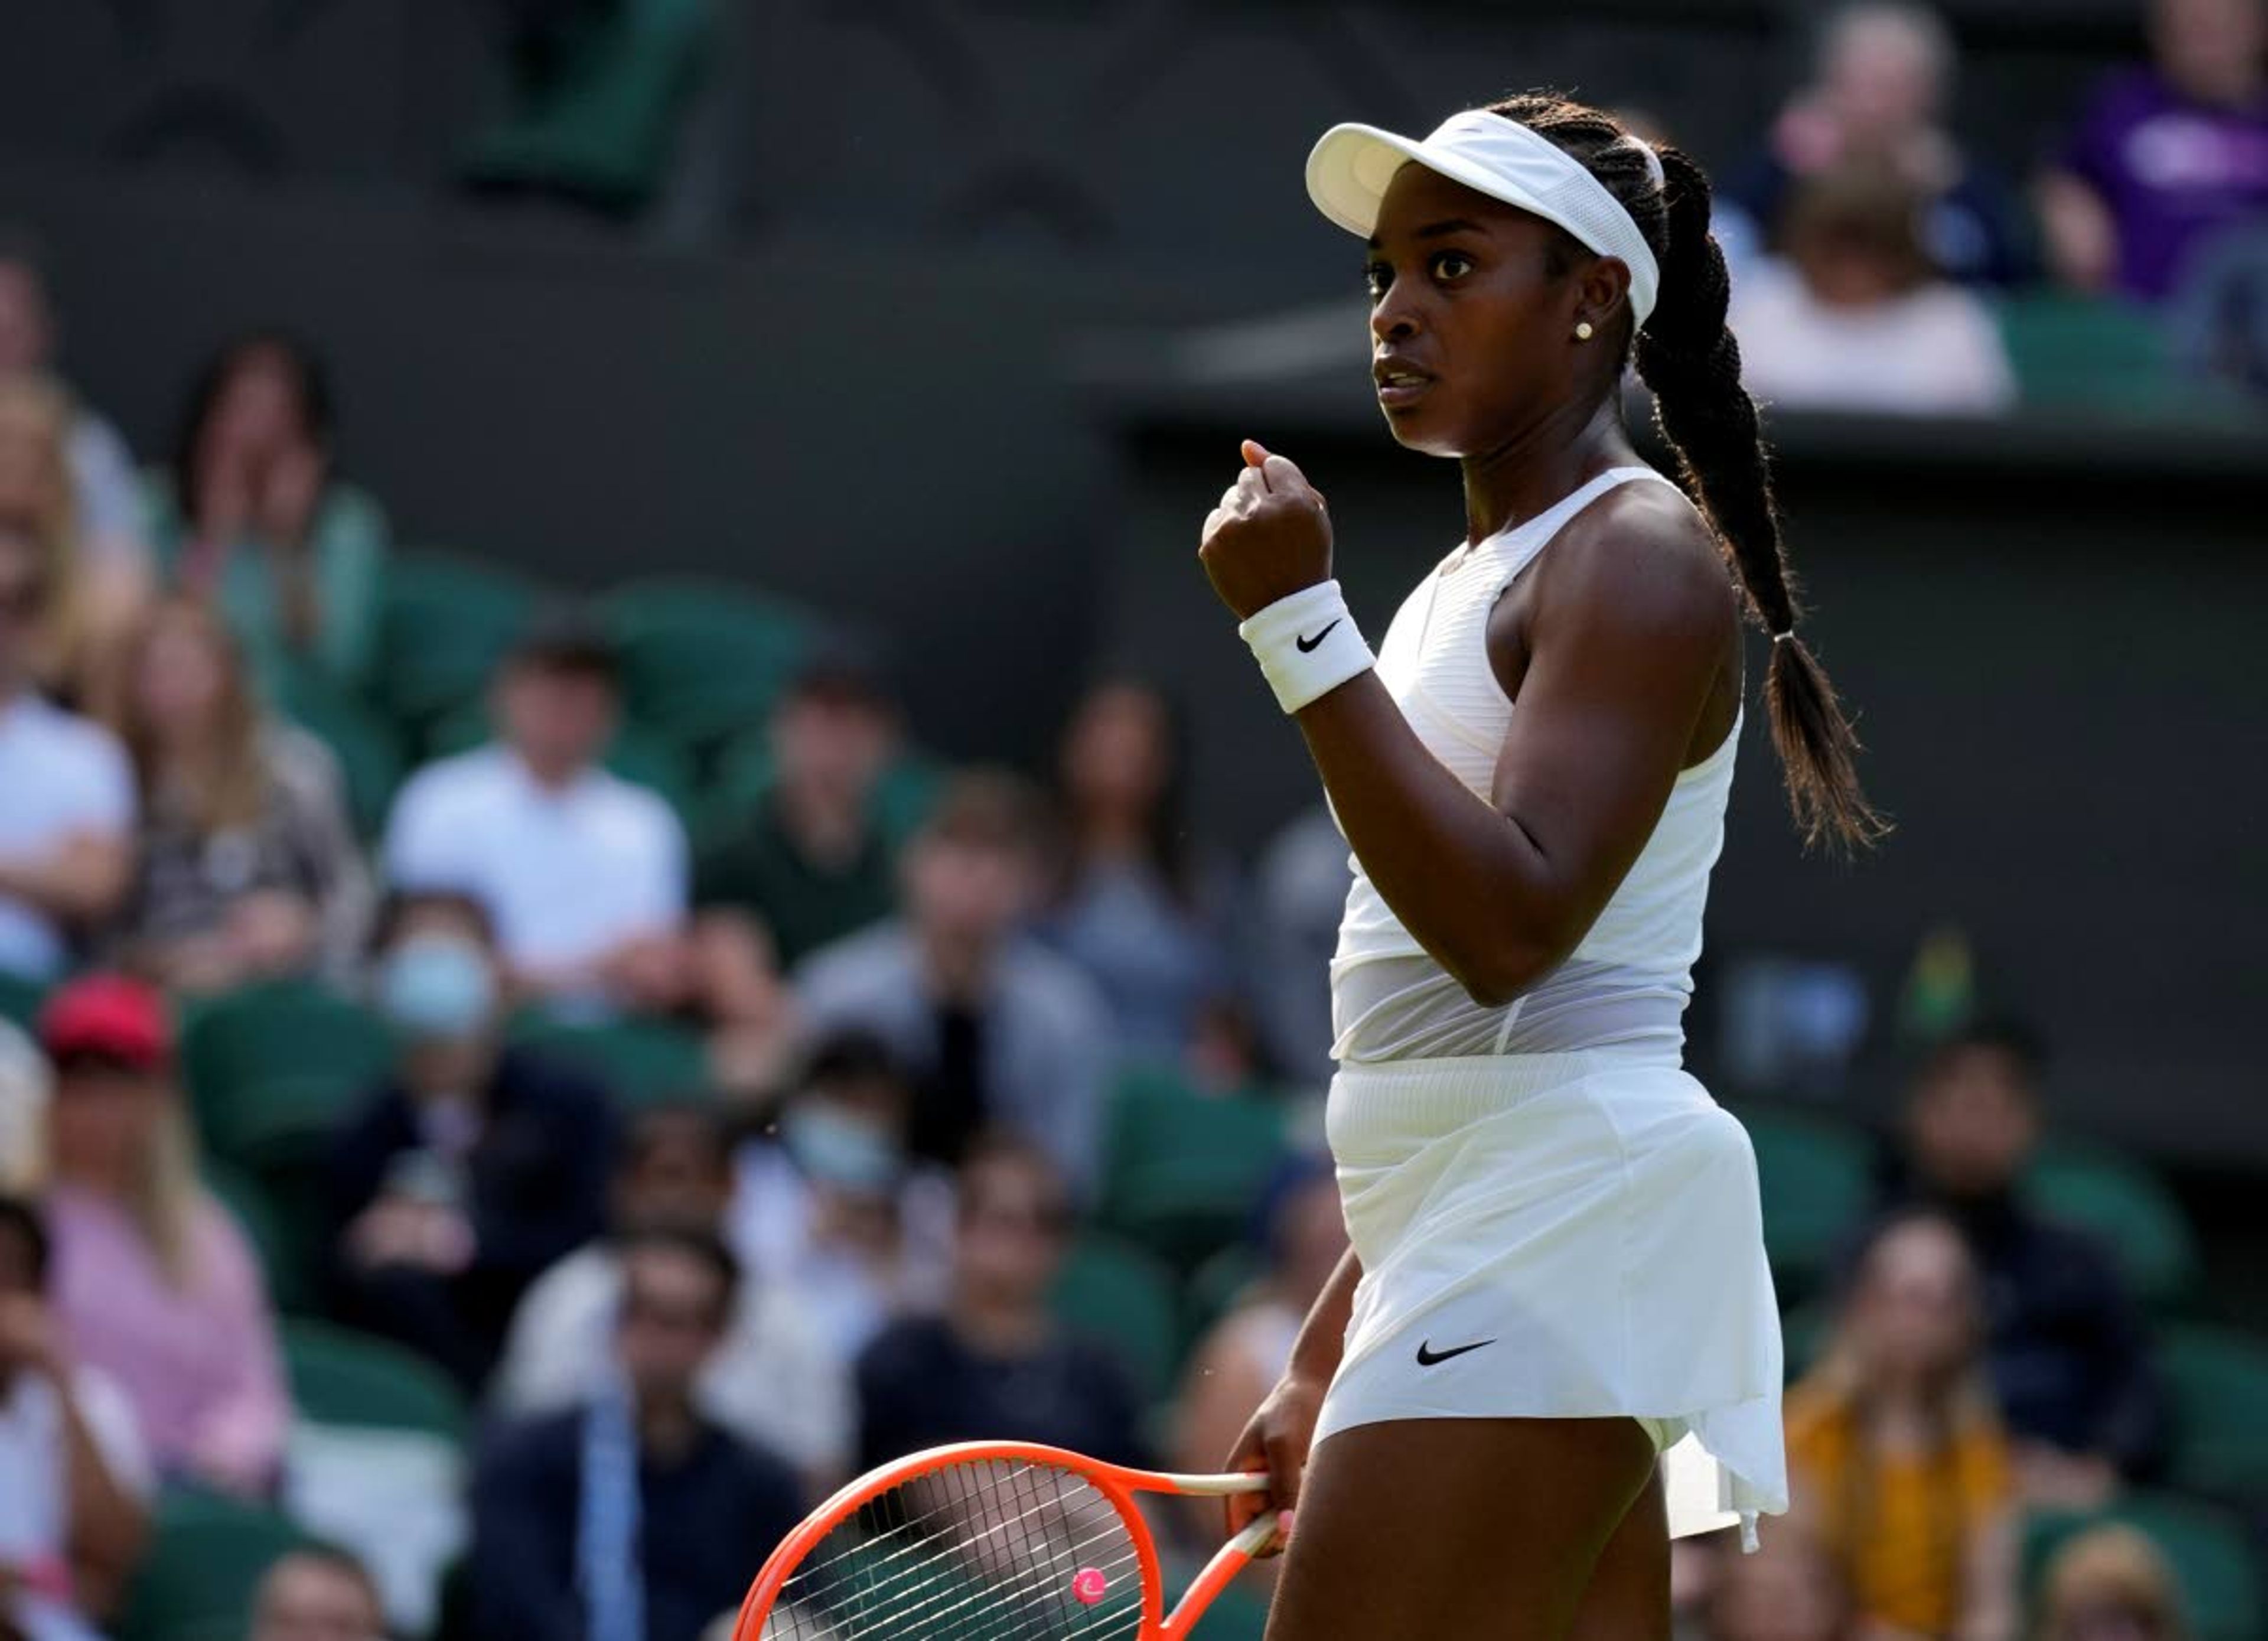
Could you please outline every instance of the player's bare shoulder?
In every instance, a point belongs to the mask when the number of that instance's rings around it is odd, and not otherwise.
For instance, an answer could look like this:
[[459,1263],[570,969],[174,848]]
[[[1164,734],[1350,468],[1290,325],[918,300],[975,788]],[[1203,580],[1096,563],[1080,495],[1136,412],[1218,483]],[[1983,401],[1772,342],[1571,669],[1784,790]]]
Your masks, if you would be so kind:
[[1727,646],[1738,642],[1739,592],[1712,529],[1683,492],[1669,484],[1643,481],[1620,484],[1573,519],[1537,563],[1535,597],[1528,612],[1532,629],[1567,622],[1596,639],[1616,636],[1627,643]]

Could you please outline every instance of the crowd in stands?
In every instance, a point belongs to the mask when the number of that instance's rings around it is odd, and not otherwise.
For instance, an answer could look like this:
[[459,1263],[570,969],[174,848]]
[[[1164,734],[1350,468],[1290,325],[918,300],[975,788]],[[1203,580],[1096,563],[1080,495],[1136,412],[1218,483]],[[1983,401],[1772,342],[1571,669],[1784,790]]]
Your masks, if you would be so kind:
[[[342,475],[332,389],[309,349],[278,334],[230,343],[193,385],[175,446],[139,472],[118,431],[58,382],[56,309],[26,242],[0,241],[0,1638],[362,1640],[385,1633],[690,1641],[735,1606],[763,1549],[856,1469],[941,1440],[1012,1434],[1120,1460],[1211,1470],[1280,1367],[1346,1236],[1311,1105],[1329,1070],[1325,966],[1348,878],[1344,846],[1320,808],[1292,822],[1248,872],[1189,828],[1174,703],[1152,683],[1108,677],[1075,703],[1047,784],[995,769],[941,770],[910,744],[884,659],[868,645],[728,592],[571,602],[394,546],[379,503]],[[2268,1466],[2201,1485],[2182,1463],[2204,1414],[2161,1366],[2169,1311],[2099,1233],[2044,1210],[2030,1188],[2045,1120],[2043,1056],[2020,1030],[1955,1022],[1917,1067],[1907,1110],[1825,1271],[1788,1271],[1793,1511],[1749,1557],[1711,1542],[1680,1549],[1681,1632],[1714,1641],[2094,1640],[2258,1636],[2260,1613],[2230,1623],[2223,1507],[2268,1509]],[[2015,392],[1989,302],[2040,277],[2163,305],[2268,223],[2268,10],[2257,0],[2154,0],[2152,60],[2102,92],[2033,200],[1950,132],[1951,39],[1923,8],[1866,3],[1837,14],[1813,73],[1719,199],[1754,386],[1779,402],[1893,411],[1993,410]],[[731,622],[735,694],[695,695],[665,665],[700,622]],[[267,1544],[258,1578],[193,1611],[202,1534]],[[1178,1554],[1201,1555],[1214,1523],[1202,1512],[1167,1523]],[[2258,1386],[2264,1348],[2221,1342]]]

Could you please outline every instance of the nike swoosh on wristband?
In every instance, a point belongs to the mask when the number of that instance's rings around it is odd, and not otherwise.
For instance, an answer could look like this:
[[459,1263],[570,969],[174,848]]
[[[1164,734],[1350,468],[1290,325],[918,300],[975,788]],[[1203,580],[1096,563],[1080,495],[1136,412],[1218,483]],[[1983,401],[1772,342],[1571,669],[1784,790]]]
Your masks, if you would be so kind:
[[1309,653],[1318,647],[1341,622],[1342,618],[1335,620],[1311,637],[1302,636],[1295,637],[1296,649],[1301,653]]
[[1431,1351],[1429,1341],[1422,1342],[1418,1350],[1417,1360],[1420,1366],[1430,1367],[1497,1343],[1491,1338],[1454,1347],[1438,1352]]

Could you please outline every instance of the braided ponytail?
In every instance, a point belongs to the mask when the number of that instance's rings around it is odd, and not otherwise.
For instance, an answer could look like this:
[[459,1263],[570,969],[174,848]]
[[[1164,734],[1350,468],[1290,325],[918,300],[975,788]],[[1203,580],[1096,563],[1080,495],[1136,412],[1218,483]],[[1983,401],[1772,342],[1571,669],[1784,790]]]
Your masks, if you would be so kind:
[[1801,612],[1795,579],[1787,563],[1756,405],[1742,386],[1739,346],[1726,323],[1730,283],[1720,249],[1710,232],[1711,187],[1705,172],[1683,151],[1666,145],[1656,151],[1663,173],[1659,188],[1636,139],[1609,115],[1559,97],[1528,94],[1491,106],[1491,111],[1534,129],[1583,163],[1629,211],[1660,262],[1657,306],[1634,337],[1635,365],[1655,400],[1657,425],[1679,460],[1678,482],[1709,521],[1760,622],[1773,638],[1764,695],[1793,813],[1806,842],[1851,850],[1876,843],[1889,828],[1865,795],[1855,771],[1858,739],[1822,667],[1794,632]]

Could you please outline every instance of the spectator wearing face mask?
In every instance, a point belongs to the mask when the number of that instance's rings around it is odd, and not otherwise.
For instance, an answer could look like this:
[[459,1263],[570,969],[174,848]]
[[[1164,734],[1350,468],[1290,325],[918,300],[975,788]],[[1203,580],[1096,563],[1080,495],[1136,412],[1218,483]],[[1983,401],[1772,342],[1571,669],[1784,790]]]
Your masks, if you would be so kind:
[[344,1319],[423,1350],[472,1390],[484,1382],[515,1305],[541,1272],[600,1233],[615,1131],[603,1091],[574,1071],[500,1041],[502,983],[492,931],[482,904],[463,895],[430,892],[400,894],[380,912],[374,997],[402,1045],[394,1071],[334,1141],[329,1195],[340,1225],[333,1249],[335,1305]]
[[943,1296],[954,1214],[951,1177],[909,1155],[908,1137],[914,1093],[901,1063],[871,1034],[844,1030],[814,1043],[773,1128],[744,1142],[735,1159],[734,1195],[726,1219],[732,1242],[755,1279],[792,1294],[814,1321],[830,1359],[843,1373],[879,1331],[900,1316],[933,1308]]
[[29,1641],[93,1641],[90,1624],[113,1607],[144,1543],[148,1499],[156,1484],[132,1409],[117,1386],[101,1371],[76,1363],[47,1296],[50,1245],[40,1214],[24,1199],[0,1196],[0,1632],[18,1631]]
[[1040,887],[1038,806],[1028,788],[1011,776],[980,771],[957,776],[906,852],[904,914],[814,953],[794,975],[799,1004],[814,1033],[851,1027],[876,1034],[911,1072],[916,1091],[909,1143],[916,1155],[952,1166],[979,1130],[998,1127],[1043,1145],[1080,1190],[1091,1188],[1098,1167],[1102,1104],[1114,1056],[1109,1011],[1094,986],[1077,967],[1020,932]]
[[287,1552],[267,1570],[255,1593],[248,1641],[385,1641],[385,1624],[379,1592],[367,1570],[347,1551],[326,1546],[313,1546]]
[[[646,1110],[630,1123],[613,1192],[613,1233],[556,1262],[530,1288],[519,1306],[491,1391],[491,1405],[502,1413],[525,1415],[576,1404],[601,1387],[611,1360],[611,1327],[622,1297],[622,1247],[642,1229],[674,1226],[715,1235],[724,1218],[734,1181],[730,1144],[720,1118],[706,1107],[676,1107]],[[703,1413],[747,1443],[780,1453],[795,1463],[819,1492],[842,1480],[848,1457],[850,1415],[847,1384],[796,1291],[785,1284],[750,1276],[742,1281],[725,1336],[702,1372],[698,1394]]]

